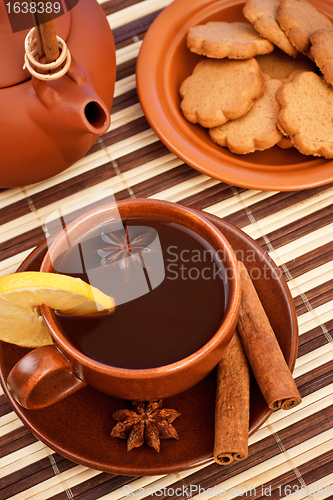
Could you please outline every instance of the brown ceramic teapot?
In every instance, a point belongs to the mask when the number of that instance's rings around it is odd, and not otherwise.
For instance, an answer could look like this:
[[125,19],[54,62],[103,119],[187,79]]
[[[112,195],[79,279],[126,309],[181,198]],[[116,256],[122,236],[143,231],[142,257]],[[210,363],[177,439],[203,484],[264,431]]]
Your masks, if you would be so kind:
[[110,125],[110,110],[113,98],[116,71],[115,50],[111,29],[101,8],[95,0],[80,0],[73,8],[54,20],[55,33],[65,41],[69,51],[71,62],[68,71],[57,80],[43,81],[31,75],[27,68],[23,68],[25,53],[25,39],[29,29],[13,33],[4,2],[0,4],[0,80],[0,188],[12,187],[35,183],[50,177],[62,171],[84,156],[100,134],[104,133]]

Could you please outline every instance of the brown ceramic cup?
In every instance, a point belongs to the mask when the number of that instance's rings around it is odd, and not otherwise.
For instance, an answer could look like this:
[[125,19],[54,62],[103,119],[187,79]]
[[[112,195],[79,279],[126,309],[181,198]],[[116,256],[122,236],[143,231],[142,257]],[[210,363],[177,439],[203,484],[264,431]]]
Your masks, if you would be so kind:
[[[40,347],[31,351],[15,365],[8,377],[7,382],[9,389],[17,401],[23,406],[30,409],[38,409],[54,403],[79,389],[87,384],[102,392],[121,399],[145,401],[170,397],[185,391],[199,382],[217,365],[235,330],[240,302],[240,284],[236,257],[229,243],[220,231],[203,216],[185,207],[169,202],[145,199],[118,201],[117,206],[121,220],[136,218],[147,221],[148,226],[150,219],[168,223],[176,222],[188,230],[192,230],[212,246],[215,251],[223,254],[223,262],[228,278],[228,292],[225,308],[217,331],[201,348],[180,360],[163,366],[136,369],[111,366],[94,360],[81,352],[72,345],[61,330],[55,312],[48,307],[42,306],[42,314],[54,340],[54,345]],[[68,225],[66,231],[58,235],[50,246],[41,266],[42,272],[55,272],[52,263],[68,248],[68,241],[75,241],[92,228],[102,226],[110,217],[111,205],[104,205],[88,212]]]

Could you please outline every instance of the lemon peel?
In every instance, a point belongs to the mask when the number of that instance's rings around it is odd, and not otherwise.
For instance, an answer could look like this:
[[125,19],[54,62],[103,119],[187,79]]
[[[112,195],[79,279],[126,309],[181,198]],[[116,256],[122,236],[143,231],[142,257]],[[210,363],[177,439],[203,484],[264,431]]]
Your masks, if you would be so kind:
[[103,310],[114,310],[114,299],[78,278],[54,273],[46,273],[34,271],[6,275],[0,278],[0,340],[25,347],[35,347],[52,344],[53,340],[40,314],[39,306],[44,304],[62,313],[69,314],[88,314]]

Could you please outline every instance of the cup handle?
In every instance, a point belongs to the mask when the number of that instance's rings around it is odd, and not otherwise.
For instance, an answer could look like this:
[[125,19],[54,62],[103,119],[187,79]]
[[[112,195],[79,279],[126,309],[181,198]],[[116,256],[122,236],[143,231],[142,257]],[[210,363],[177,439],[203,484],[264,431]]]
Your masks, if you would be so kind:
[[15,364],[7,378],[7,386],[11,394],[20,405],[27,409],[40,409],[48,406],[75,392],[87,384],[77,376],[72,365],[61,353],[55,345],[47,345],[35,349],[27,354]]

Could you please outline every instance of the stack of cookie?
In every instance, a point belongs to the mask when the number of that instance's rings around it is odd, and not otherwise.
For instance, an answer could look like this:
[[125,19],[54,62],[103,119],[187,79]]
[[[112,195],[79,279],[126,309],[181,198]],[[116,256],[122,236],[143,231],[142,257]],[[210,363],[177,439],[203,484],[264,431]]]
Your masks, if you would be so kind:
[[244,22],[212,22],[190,28],[187,37],[187,45],[192,52],[205,56],[196,66],[191,76],[185,79],[180,88],[182,112],[187,120],[208,128],[211,139],[216,143],[230,149],[233,153],[244,154],[267,149],[277,144],[281,147],[296,147],[302,154],[333,158],[333,22],[306,0],[247,0],[243,8]]

